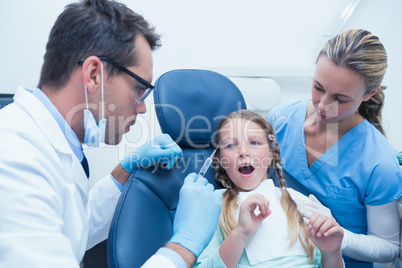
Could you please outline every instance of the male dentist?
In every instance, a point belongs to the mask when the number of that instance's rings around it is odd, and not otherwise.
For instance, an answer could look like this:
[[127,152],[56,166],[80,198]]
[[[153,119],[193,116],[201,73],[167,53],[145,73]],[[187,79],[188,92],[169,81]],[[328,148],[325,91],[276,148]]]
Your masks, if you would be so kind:
[[[88,182],[88,164],[82,150],[82,144],[95,147],[102,143],[115,145],[120,142],[124,133],[135,123],[137,114],[146,113],[144,100],[152,90],[152,51],[159,46],[159,37],[148,22],[121,3],[105,0],[85,0],[67,6],[57,19],[51,31],[47,45],[38,88],[31,90],[20,87],[14,96],[14,102],[0,111],[0,267],[78,267],[86,250],[106,239],[116,205],[123,186],[134,169],[162,162],[170,169],[181,155],[181,150],[168,135],[162,135],[135,151],[141,158],[127,157],[107,176],[90,189]],[[211,238],[216,227],[221,208],[221,193],[213,190],[205,178],[190,174],[186,178],[180,193],[180,198],[174,222],[174,234],[168,244],[157,252],[144,266],[149,267],[191,267]]]

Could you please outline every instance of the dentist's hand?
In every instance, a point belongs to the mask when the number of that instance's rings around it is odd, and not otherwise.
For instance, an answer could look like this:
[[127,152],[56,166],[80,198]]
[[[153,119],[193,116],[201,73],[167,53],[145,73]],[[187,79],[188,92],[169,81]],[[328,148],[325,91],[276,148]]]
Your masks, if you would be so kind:
[[213,184],[209,184],[205,178],[194,173],[190,173],[185,179],[179,195],[179,201],[176,212],[173,227],[173,235],[169,243],[177,243],[191,251],[197,258],[210,241],[217,227],[222,205],[222,190],[214,190]]
[[128,154],[121,162],[121,166],[127,171],[131,173],[139,167],[147,167],[154,166],[159,163],[162,163],[166,164],[166,168],[169,169],[173,166],[182,155],[182,151],[180,147],[173,141],[169,135],[166,134],[162,134],[157,136],[152,140],[148,142],[141,147]]

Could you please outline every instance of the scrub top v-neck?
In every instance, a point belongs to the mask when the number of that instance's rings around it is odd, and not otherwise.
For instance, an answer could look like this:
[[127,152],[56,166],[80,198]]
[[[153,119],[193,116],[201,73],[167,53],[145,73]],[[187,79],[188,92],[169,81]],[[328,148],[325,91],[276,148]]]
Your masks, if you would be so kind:
[[335,167],[338,165],[339,159],[339,152],[343,150],[349,143],[353,141],[354,137],[360,132],[369,126],[367,126],[368,121],[364,120],[358,124],[346,133],[334,144],[326,151],[322,154],[314,161],[310,167],[308,165],[307,152],[307,148],[305,134],[305,122],[307,111],[308,101],[303,111],[304,113],[304,118],[300,112],[300,118],[294,121],[297,122],[297,127],[301,129],[297,132],[302,143],[298,145],[298,150],[300,150],[301,161],[306,164],[302,166],[303,170],[303,178],[307,179],[316,173],[322,166],[326,164]]

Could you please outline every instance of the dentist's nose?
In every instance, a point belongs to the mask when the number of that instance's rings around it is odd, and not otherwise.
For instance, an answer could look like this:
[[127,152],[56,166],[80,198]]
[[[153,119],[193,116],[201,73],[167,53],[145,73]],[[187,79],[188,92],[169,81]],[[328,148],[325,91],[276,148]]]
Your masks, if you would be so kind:
[[146,108],[145,102],[143,101],[139,103],[138,103],[136,107],[135,108],[135,114],[143,114],[145,113],[147,109]]

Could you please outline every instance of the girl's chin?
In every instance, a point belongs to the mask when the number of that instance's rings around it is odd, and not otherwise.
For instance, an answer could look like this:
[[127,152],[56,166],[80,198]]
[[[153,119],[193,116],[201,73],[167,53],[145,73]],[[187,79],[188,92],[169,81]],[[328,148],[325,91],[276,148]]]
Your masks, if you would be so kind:
[[250,187],[245,187],[245,189],[240,189],[239,187],[239,191],[244,192],[248,192],[252,191],[258,187],[258,185]]
[[247,174],[239,173],[242,178],[250,178],[253,174],[255,172],[252,172]]

